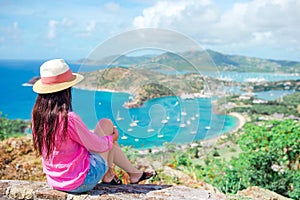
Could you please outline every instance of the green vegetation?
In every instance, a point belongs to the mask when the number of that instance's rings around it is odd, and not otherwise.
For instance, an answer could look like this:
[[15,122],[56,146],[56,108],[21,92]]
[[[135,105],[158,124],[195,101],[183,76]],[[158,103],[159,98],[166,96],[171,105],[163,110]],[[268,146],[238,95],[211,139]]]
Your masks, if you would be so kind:
[[0,113],[0,141],[1,141],[8,138],[13,137],[23,136],[24,134],[24,130],[29,126],[29,122],[26,122],[22,120],[10,120],[6,118],[3,115],[1,111]]
[[233,158],[228,163],[215,158],[207,157],[209,165],[205,166],[205,171],[212,172],[209,177],[203,176],[204,180],[214,185],[224,192],[227,193],[235,193],[239,190],[244,189],[250,186],[257,186],[268,189],[282,195],[291,197],[296,199],[300,199],[300,187],[299,182],[300,173],[299,169],[300,147],[300,128],[299,124],[291,120],[286,120],[282,121],[269,121],[260,126],[254,123],[250,123],[245,126],[245,133],[238,139],[238,143],[243,151],[237,158]]
[[[249,182],[253,185],[258,185],[284,195],[288,194],[300,198],[299,177],[300,173],[299,169],[300,149],[300,125],[292,120],[285,120],[283,121],[269,121],[258,127],[256,124],[248,124],[245,128],[245,134],[242,135],[239,140],[239,144],[244,153],[240,154],[236,163],[238,168],[241,165],[248,173],[244,173],[242,177],[235,177],[242,179],[244,183]],[[293,190],[297,187],[298,191]]]

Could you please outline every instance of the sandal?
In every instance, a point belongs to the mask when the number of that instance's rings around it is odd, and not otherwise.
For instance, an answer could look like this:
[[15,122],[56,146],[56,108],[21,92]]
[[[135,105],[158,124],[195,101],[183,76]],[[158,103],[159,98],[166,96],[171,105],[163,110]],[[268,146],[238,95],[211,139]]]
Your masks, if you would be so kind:
[[155,176],[156,174],[157,173],[143,172],[142,176],[141,176],[137,182],[133,183],[130,184],[137,184],[142,181],[149,179]]
[[115,175],[111,181],[110,182],[106,182],[102,181],[103,184],[114,185],[121,185],[122,183],[122,181]]

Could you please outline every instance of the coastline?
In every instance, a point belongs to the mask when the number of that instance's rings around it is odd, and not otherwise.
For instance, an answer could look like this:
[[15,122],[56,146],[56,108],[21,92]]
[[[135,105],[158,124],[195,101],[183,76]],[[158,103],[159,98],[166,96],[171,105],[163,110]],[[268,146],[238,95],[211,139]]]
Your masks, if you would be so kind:
[[104,92],[119,93],[126,93],[130,94],[130,92],[128,91],[121,91],[109,89],[94,89],[86,87],[80,86],[72,86],[76,89],[81,90],[92,91],[97,92],[95,91],[100,92]]
[[232,129],[229,131],[215,137],[210,138],[201,140],[201,145],[206,146],[211,146],[217,142],[217,141],[223,137],[225,136],[223,135],[234,133],[244,126],[247,121],[245,117],[239,113],[235,112],[232,112],[227,114],[237,119],[237,125]]

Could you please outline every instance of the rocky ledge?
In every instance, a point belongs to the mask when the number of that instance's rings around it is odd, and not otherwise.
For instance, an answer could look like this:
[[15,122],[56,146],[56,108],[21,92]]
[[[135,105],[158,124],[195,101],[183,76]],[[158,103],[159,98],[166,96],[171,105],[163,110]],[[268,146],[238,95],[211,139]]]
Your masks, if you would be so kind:
[[11,180],[0,180],[0,199],[35,199],[41,200],[46,199],[53,199],[57,200],[61,199],[74,200],[88,199],[125,200],[129,199],[134,200],[139,200],[143,199],[148,200],[177,200],[188,199],[190,200],[225,199],[225,195],[217,194],[212,194],[208,191],[201,189],[190,188],[185,186],[160,185],[146,184],[133,185],[127,184],[115,186],[111,185],[98,184],[94,189],[86,193],[76,195],[54,190],[48,186],[48,184],[44,182],[35,182]]

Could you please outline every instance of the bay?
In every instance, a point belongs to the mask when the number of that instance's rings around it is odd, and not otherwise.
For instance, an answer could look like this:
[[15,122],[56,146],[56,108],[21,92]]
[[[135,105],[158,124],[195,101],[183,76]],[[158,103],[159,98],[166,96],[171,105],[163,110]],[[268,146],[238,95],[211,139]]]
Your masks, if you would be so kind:
[[[94,128],[98,120],[104,117],[112,119],[116,125],[120,133],[120,137],[119,142],[123,145],[131,145],[138,148],[160,146],[166,142],[187,143],[201,139],[215,137],[233,129],[237,124],[237,119],[233,117],[214,113],[212,107],[213,98],[197,98],[189,100],[184,100],[178,97],[166,97],[153,99],[145,103],[141,108],[127,109],[123,107],[123,103],[127,101],[131,97],[130,94],[124,93],[82,90],[73,88],[73,110],[79,114],[90,129]],[[25,84],[33,77],[39,75],[39,67],[45,60],[0,60],[0,70],[2,77],[0,80],[2,87],[2,94],[0,100],[0,110],[4,116],[10,119],[17,119],[30,120],[31,116],[31,111],[37,95],[32,91],[32,87]],[[226,77],[240,77],[240,79],[253,78],[263,76],[254,73],[248,74],[226,73]],[[269,74],[264,78],[269,81],[275,80],[296,79],[300,77],[281,75],[272,76]],[[79,64],[69,64],[74,72],[82,70]]]

